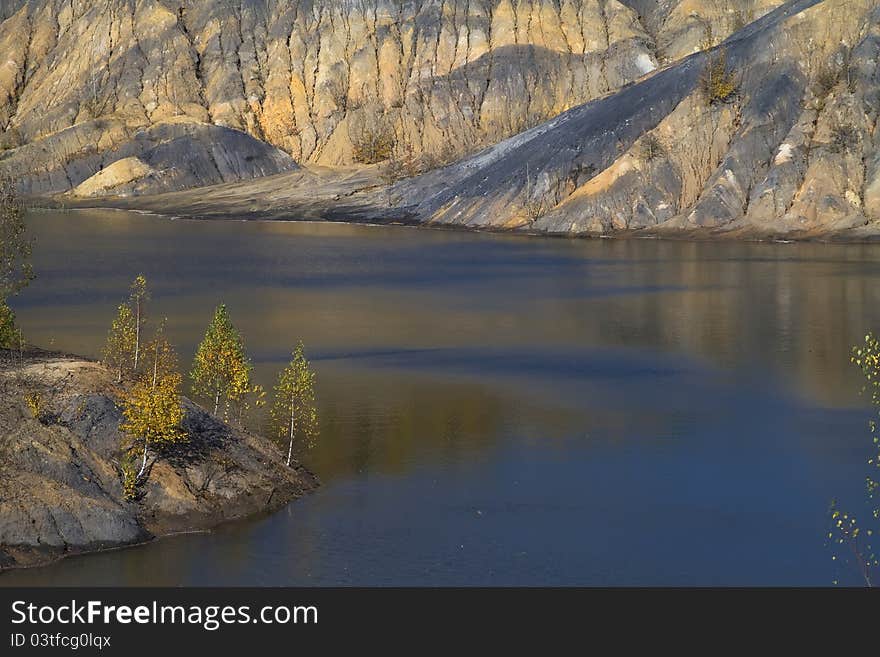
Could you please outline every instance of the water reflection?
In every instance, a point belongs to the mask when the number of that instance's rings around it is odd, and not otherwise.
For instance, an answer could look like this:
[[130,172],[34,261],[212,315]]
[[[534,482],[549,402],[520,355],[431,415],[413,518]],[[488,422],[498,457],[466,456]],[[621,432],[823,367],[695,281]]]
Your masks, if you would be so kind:
[[39,213],[27,218],[38,240],[35,263],[40,277],[15,304],[24,329],[35,342],[97,356],[115,306],[135,273],[145,272],[154,290],[153,315],[169,317],[169,332],[185,361],[192,354],[216,303],[226,302],[254,357],[258,382],[267,386],[301,337],[317,369],[322,439],[307,461],[327,483],[320,493],[270,518],[235,524],[208,536],[182,537],[135,550],[79,559],[48,569],[2,576],[0,583],[68,582],[137,583],[150,571],[161,584],[401,583],[828,583],[821,537],[827,499],[860,484],[864,417],[858,397],[860,379],[848,364],[848,348],[880,320],[880,247],[869,245],[747,244],[545,239],[344,225],[174,221],[117,212]]
[[548,240],[344,225],[169,221],[117,212],[32,214],[31,223],[41,245],[36,257],[41,279],[16,303],[26,327],[36,340],[96,355],[115,306],[133,272],[145,271],[155,287],[156,314],[168,315],[183,354],[191,352],[216,301],[228,302],[259,361],[282,361],[291,342],[300,335],[315,353],[455,347],[552,345],[638,347],[690,354],[732,370],[745,363],[760,363],[793,386],[824,403],[848,403],[854,391],[846,356],[849,346],[877,321],[880,268],[877,245],[779,244],[730,244],[633,240]]

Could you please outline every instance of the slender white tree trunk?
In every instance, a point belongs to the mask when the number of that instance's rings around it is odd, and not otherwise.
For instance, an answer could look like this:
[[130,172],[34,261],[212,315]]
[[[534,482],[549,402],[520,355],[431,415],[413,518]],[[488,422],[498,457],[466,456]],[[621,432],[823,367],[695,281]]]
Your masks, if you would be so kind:
[[220,390],[219,385],[216,389],[215,396],[215,401],[213,415],[216,417],[218,413],[219,408]]
[[136,478],[138,481],[142,477],[146,469],[147,461],[148,444],[146,440],[145,441],[143,455],[142,464],[141,468]]
[[287,466],[290,467],[292,462],[292,452],[294,436],[294,406],[291,401],[291,409],[289,431],[289,446],[287,460]]

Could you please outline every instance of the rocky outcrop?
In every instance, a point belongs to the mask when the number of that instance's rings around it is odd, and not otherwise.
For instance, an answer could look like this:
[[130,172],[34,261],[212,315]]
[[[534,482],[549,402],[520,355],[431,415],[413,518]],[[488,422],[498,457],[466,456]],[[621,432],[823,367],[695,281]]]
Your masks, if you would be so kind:
[[[585,235],[634,232],[806,238],[833,234],[874,235],[880,220],[880,149],[878,143],[880,12],[874,0],[428,0],[410,3],[385,0],[170,3],[156,0],[111,0],[99,9],[92,3],[29,0],[0,25],[0,41],[13,55],[0,70],[0,117],[7,145],[22,142],[0,157],[0,172],[13,175],[27,194],[68,193],[64,203],[114,205],[196,216],[245,216],[387,220],[489,229]],[[708,67],[719,63],[734,82],[735,94],[709,98],[700,84]],[[73,39],[90,44],[81,57],[68,57]],[[180,191],[221,182],[210,194]],[[365,154],[381,162],[361,167]],[[28,45],[11,36],[30,33]]]
[[[138,543],[163,534],[208,528],[226,520],[273,510],[315,488],[316,479],[302,468],[287,468],[279,451],[269,441],[229,428],[186,399],[184,428],[190,437],[189,442],[165,452],[151,464],[148,479],[137,502],[124,501],[119,460],[121,453],[119,389],[112,375],[101,364],[68,357],[39,354],[26,357],[23,363],[0,363],[0,569],[33,565],[76,553]],[[40,401],[37,413],[27,402],[28,395]]]
[[147,180],[156,180],[157,172],[142,160],[137,157],[127,157],[116,161],[74,188],[70,193],[76,197],[87,197],[111,195],[126,195],[143,184]]
[[79,124],[17,149],[0,162],[0,170],[15,179],[21,192],[28,195],[53,194],[71,191],[75,195],[134,194],[153,193],[256,178],[296,169],[298,165],[284,152],[239,131],[216,126],[185,121],[168,121],[145,128],[115,118],[97,120]]
[[[654,232],[691,231],[808,236],[873,225],[880,217],[876,212],[878,81],[878,36],[880,13],[873,1],[794,0],[751,24],[713,51],[697,53],[615,94],[571,110],[546,123],[431,175],[398,184],[400,203],[422,221],[478,227],[513,228],[556,233],[589,234],[639,230]],[[728,71],[736,78],[737,94],[726,102],[710,102],[698,83],[709,62],[726,57]]]
[[[240,131],[287,151],[297,161],[332,165],[351,164],[364,129],[391,133],[397,152],[424,157],[427,165],[446,162],[535,125],[567,109],[620,88],[656,69],[659,61],[671,61],[726,36],[742,22],[779,3],[769,0],[695,0],[677,2],[598,0],[328,0],[220,1],[116,0],[100,3],[77,0],[31,0],[5,5],[0,26],[0,50],[8,55],[0,70],[0,124],[5,148],[30,143],[57,154],[56,168],[67,165],[68,150],[51,137],[77,128],[72,140],[101,154],[131,137],[131,131],[170,121],[217,125]],[[74,164],[67,166],[70,189],[92,174]],[[27,190],[39,193],[57,190],[56,186],[29,184]],[[32,150],[10,156],[25,163]],[[104,155],[103,167],[115,160]],[[15,173],[27,176],[26,165]]]

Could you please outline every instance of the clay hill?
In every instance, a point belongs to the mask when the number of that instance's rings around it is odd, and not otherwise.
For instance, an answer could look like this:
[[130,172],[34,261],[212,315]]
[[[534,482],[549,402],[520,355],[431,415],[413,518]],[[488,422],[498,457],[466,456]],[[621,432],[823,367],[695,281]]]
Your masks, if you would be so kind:
[[[251,216],[401,221],[566,234],[628,233],[871,238],[880,217],[880,152],[876,127],[880,96],[880,11],[875,0],[255,0],[180,2],[154,0],[15,0],[0,4],[0,129],[0,174],[13,176],[23,193],[48,204],[120,206],[196,216]],[[710,70],[729,88],[714,92],[706,82]]]

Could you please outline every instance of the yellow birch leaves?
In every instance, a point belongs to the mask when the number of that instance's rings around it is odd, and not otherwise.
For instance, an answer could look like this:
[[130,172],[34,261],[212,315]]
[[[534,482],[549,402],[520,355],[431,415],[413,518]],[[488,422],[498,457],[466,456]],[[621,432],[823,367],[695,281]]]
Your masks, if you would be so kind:
[[197,349],[191,374],[194,393],[211,400],[214,416],[218,414],[222,402],[224,406],[224,416],[228,417],[230,405],[240,402],[252,390],[250,382],[251,374],[251,365],[245,354],[243,340],[240,334],[231,322],[225,305],[221,304],[217,308],[203,340]]
[[275,398],[271,413],[274,430],[278,436],[288,442],[287,464],[291,466],[294,442],[299,442],[306,448],[312,448],[318,433],[318,420],[314,391],[315,375],[305,357],[303,345],[300,341],[293,353],[291,362],[280,374],[275,390]]
[[136,335],[135,319],[129,304],[121,304],[117,310],[117,314],[112,323],[103,352],[104,363],[117,372],[117,383],[121,382],[125,373],[134,370],[134,354]]
[[181,426],[184,415],[181,399],[182,377],[178,370],[176,354],[164,335],[163,327],[160,327],[155,338],[143,348],[143,367],[141,375],[124,399],[123,411],[126,419],[121,428],[131,437],[148,445],[160,446],[185,440],[186,436]]
[[104,363],[117,372],[117,382],[121,382],[126,374],[137,372],[140,364],[141,336],[146,316],[146,304],[150,297],[146,279],[142,274],[136,277],[131,286],[129,300],[117,307],[117,314],[111,326],[103,352]]

